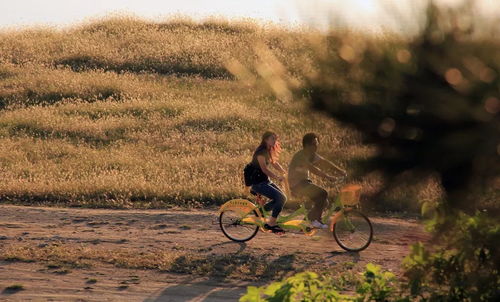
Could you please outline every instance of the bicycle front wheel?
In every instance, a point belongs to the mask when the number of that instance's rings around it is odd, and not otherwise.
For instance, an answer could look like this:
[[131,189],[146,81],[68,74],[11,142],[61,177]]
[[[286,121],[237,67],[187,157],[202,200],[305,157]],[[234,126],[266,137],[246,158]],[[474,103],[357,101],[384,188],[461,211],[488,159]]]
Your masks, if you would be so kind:
[[[251,223],[243,222],[240,212],[229,209],[222,211],[219,217],[219,221],[220,227],[222,231],[226,237],[233,241],[240,242],[244,242],[249,240],[253,238],[258,232],[259,226]],[[254,210],[253,212],[244,217],[253,217],[258,218],[257,214]]]
[[336,241],[340,247],[348,251],[357,252],[364,250],[370,245],[373,237],[373,229],[370,220],[362,213],[356,210],[346,210],[335,224],[334,226],[333,235]]

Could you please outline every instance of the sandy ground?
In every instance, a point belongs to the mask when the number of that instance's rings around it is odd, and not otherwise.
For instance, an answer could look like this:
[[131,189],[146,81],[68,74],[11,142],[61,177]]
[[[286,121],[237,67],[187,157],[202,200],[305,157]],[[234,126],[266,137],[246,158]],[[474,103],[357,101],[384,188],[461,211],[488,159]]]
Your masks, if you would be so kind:
[[[159,250],[212,255],[227,255],[245,253],[279,262],[282,267],[288,260],[291,270],[283,274],[291,273],[294,267],[294,259],[308,259],[311,266],[335,269],[344,263],[352,263],[359,271],[370,261],[399,274],[401,260],[408,252],[408,245],[428,238],[423,228],[416,220],[381,217],[371,217],[374,228],[374,241],[366,250],[359,253],[344,252],[335,242],[331,235],[325,231],[316,237],[307,237],[300,234],[290,233],[280,236],[261,232],[252,240],[244,244],[232,243],[222,233],[214,222],[217,216],[217,210],[123,210],[28,207],[8,205],[0,205],[0,249],[20,245],[41,245],[58,242],[71,246],[86,246],[98,249],[125,249],[135,251]],[[73,268],[67,273],[59,274],[47,269],[47,262],[24,262],[0,261],[0,300],[7,301],[235,301],[245,292],[248,285],[261,285],[269,281],[244,281],[228,276],[201,276],[169,273],[156,270],[119,268],[111,264],[99,263],[88,268]],[[14,284],[23,284],[24,290],[10,291],[4,288]],[[97,282],[88,282],[94,278]]]

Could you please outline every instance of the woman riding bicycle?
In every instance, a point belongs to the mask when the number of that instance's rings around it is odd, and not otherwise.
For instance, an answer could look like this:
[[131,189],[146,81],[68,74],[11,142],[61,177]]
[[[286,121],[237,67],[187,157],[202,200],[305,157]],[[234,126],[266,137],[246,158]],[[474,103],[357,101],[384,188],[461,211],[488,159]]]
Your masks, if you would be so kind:
[[[281,150],[277,135],[274,132],[268,131],[263,134],[261,142],[255,151],[251,163],[256,170],[260,169],[262,173],[259,173],[264,176],[251,186],[251,190],[270,199],[270,202],[264,205],[264,209],[268,211],[272,210],[272,215],[264,226],[265,229],[270,230],[274,233],[283,233],[284,231],[277,224],[277,218],[280,213],[287,198],[283,191],[274,183],[269,179],[275,179],[281,182],[285,179],[283,176],[286,172],[278,162],[278,157]],[[272,172],[269,168],[270,165],[280,172],[283,175],[278,175]]]

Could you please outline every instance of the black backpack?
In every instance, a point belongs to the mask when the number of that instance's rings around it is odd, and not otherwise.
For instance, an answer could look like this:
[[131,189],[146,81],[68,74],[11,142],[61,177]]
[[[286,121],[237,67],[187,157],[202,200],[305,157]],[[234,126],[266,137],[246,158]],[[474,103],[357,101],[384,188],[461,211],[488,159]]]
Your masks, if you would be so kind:
[[257,167],[251,163],[250,163],[245,166],[243,170],[244,180],[246,186],[251,186],[267,180],[268,178],[266,174],[262,171],[260,167]]

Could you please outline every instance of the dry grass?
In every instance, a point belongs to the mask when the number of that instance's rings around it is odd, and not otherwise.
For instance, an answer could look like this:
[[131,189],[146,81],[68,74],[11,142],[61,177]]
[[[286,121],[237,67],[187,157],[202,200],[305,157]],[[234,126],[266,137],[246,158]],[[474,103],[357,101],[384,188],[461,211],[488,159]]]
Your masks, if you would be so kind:
[[[66,66],[75,71],[82,71],[92,69],[100,69],[119,72],[153,72],[163,74],[198,75],[207,78],[232,78],[231,73],[224,67],[228,59],[237,56],[241,58],[246,57],[257,41],[266,41],[284,55],[290,63],[301,57],[304,50],[303,40],[297,38],[297,34],[292,34],[280,29],[259,26],[251,21],[238,22],[213,19],[198,23],[185,19],[172,20],[162,23],[153,23],[131,17],[116,17],[67,29],[53,30],[42,29],[14,30],[0,33],[0,61],[21,64],[33,63],[48,66]],[[297,69],[302,62],[297,61]],[[287,47],[292,42],[294,47]]]
[[[256,53],[263,59],[255,72],[268,77],[281,70],[278,65],[266,65],[271,54],[260,51],[262,44],[273,50],[272,57],[286,63],[292,75],[299,70],[310,69],[308,55],[312,50],[309,41],[315,37],[316,33],[302,33],[258,26],[250,22],[232,23],[219,20],[210,20],[200,23],[180,19],[162,23],[153,23],[132,18],[114,18],[66,29],[35,29],[0,32],[0,179],[0,201],[31,204],[59,204],[77,206],[132,207],[163,207],[173,205],[219,204],[228,199],[245,194],[241,182],[241,171],[265,130],[271,129],[280,134],[283,147],[282,162],[287,164],[293,153],[299,149],[302,135],[307,132],[317,132],[322,138],[322,152],[341,166],[348,167],[352,158],[369,155],[370,149],[360,144],[359,136],[322,115],[309,111],[304,103],[273,97],[267,88],[235,81],[228,69],[242,67],[228,58],[237,58],[239,63],[253,62]],[[376,180],[365,179],[364,183],[369,191],[379,184]],[[412,196],[407,204],[416,204]],[[280,90],[279,83],[270,88]]]
[[[31,202],[44,200],[80,205],[131,206],[146,202],[154,206],[193,201],[212,203],[242,194],[240,174],[242,165],[248,160],[262,132],[268,128],[275,129],[282,137],[286,149],[282,159],[287,160],[292,152],[298,148],[301,135],[307,131],[315,131],[325,135],[325,149],[339,149],[340,137],[348,134],[325,117],[303,113],[298,104],[280,104],[264,95],[257,95],[235,82],[215,80],[162,78],[153,80],[157,84],[172,81],[178,83],[180,87],[168,90],[169,83],[165,83],[165,93],[150,97],[140,95],[118,101],[113,99],[90,103],[79,100],[67,100],[54,106],[35,106],[6,110],[0,113],[1,160],[2,164],[0,194],[5,199]],[[185,89],[183,85],[198,88]],[[266,111],[274,106],[276,111]]]
[[53,272],[59,274],[70,273],[73,268],[79,269],[91,267],[102,263],[111,264],[117,267],[135,269],[151,269],[175,273],[191,274],[201,276],[244,280],[277,279],[284,277],[289,273],[301,270],[311,262],[304,259],[299,259],[294,255],[283,255],[277,258],[271,255],[261,256],[255,256],[246,253],[238,254],[211,254],[157,250],[151,251],[139,251],[127,249],[108,249],[85,246],[76,246],[60,243],[53,243],[40,246],[32,245],[11,245],[1,249],[0,260],[15,262],[33,262],[46,263],[47,268]]

